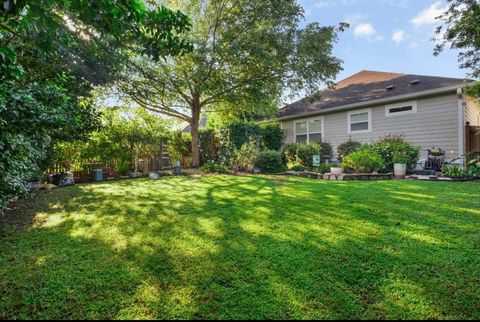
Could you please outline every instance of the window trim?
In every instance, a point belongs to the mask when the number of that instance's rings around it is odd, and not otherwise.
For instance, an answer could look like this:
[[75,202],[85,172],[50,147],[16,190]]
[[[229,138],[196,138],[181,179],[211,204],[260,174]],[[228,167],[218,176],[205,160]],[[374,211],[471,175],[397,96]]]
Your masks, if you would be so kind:
[[[402,116],[403,115],[416,114],[417,112],[417,105],[418,105],[417,101],[409,101],[405,102],[397,103],[393,104],[389,104],[385,106],[385,116],[388,117]],[[394,108],[406,107],[407,106],[412,106],[412,110],[410,111],[406,111],[394,113],[391,113],[390,110]]]
[[[300,123],[305,123],[306,121],[307,127],[307,131],[306,136],[307,134],[307,139],[306,143],[310,145],[310,134],[321,134],[322,140],[323,143],[324,139],[324,118],[323,116],[321,117],[313,117],[305,119],[301,119],[294,121],[293,127],[294,133],[294,142],[297,143],[297,124]],[[320,121],[321,123],[321,132],[316,132],[310,133],[309,124],[312,121]],[[306,135],[304,134],[298,134],[301,135]]]
[[[372,131],[372,110],[373,109],[370,108],[366,109],[349,111],[347,114],[347,133],[350,134],[354,134],[371,133]],[[368,113],[368,129],[366,130],[352,131],[351,128],[352,123],[351,122],[351,116],[354,115],[358,114],[362,114],[364,113]],[[352,124],[360,123],[364,123],[364,121],[362,122],[356,122]]]

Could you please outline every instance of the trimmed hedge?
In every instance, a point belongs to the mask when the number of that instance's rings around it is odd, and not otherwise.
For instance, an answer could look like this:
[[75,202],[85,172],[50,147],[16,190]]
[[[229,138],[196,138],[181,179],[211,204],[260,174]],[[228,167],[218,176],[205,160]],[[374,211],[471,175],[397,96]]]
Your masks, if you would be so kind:
[[322,149],[320,145],[315,143],[308,144],[302,143],[293,143],[286,146],[284,150],[284,157],[287,164],[290,168],[293,165],[300,165],[306,168],[313,168],[313,155],[322,155]]
[[277,173],[283,171],[284,169],[282,157],[282,153],[280,151],[267,149],[260,152],[257,157],[255,161],[255,166],[260,169],[261,172],[272,173]]

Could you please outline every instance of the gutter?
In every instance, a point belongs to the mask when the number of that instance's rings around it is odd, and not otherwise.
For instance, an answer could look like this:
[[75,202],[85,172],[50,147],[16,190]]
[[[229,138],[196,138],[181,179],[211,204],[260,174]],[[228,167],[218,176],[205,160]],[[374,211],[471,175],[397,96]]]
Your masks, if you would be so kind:
[[471,86],[477,82],[470,82],[472,83],[456,85],[445,87],[413,93],[400,95],[392,97],[372,100],[356,103],[349,104],[317,111],[310,112],[282,117],[273,118],[272,120],[281,121],[290,120],[308,117],[328,114],[333,113],[340,111],[349,110],[364,107],[370,107],[376,105],[386,104],[390,103],[394,103],[398,101],[411,100],[411,99],[424,97],[438,95],[436,94],[451,93],[457,93],[457,91],[462,89],[467,86]]

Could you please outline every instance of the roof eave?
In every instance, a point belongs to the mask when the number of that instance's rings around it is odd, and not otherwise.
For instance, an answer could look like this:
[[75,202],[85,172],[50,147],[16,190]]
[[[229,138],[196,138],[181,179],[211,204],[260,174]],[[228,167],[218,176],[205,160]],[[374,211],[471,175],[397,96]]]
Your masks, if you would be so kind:
[[400,95],[387,98],[376,99],[363,102],[349,104],[317,111],[303,113],[281,117],[273,118],[277,121],[281,121],[301,118],[320,115],[327,114],[340,111],[366,107],[368,106],[377,105],[411,99],[431,96],[439,94],[451,93],[456,93],[457,90],[474,84],[478,82],[471,82],[467,83],[461,84],[429,90],[418,92]]

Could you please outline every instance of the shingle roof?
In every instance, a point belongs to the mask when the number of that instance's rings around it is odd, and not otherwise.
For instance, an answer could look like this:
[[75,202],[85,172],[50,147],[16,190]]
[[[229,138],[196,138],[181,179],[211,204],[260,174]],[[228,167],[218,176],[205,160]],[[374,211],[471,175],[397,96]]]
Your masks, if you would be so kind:
[[[277,118],[285,117],[308,113],[318,112],[336,107],[378,99],[389,98],[401,95],[408,94],[457,85],[464,83],[465,79],[415,75],[369,71],[362,71],[338,82],[334,90],[328,89],[321,90],[322,99],[313,102],[309,99],[305,98],[284,107],[277,112]],[[412,83],[418,81],[416,84]]]

